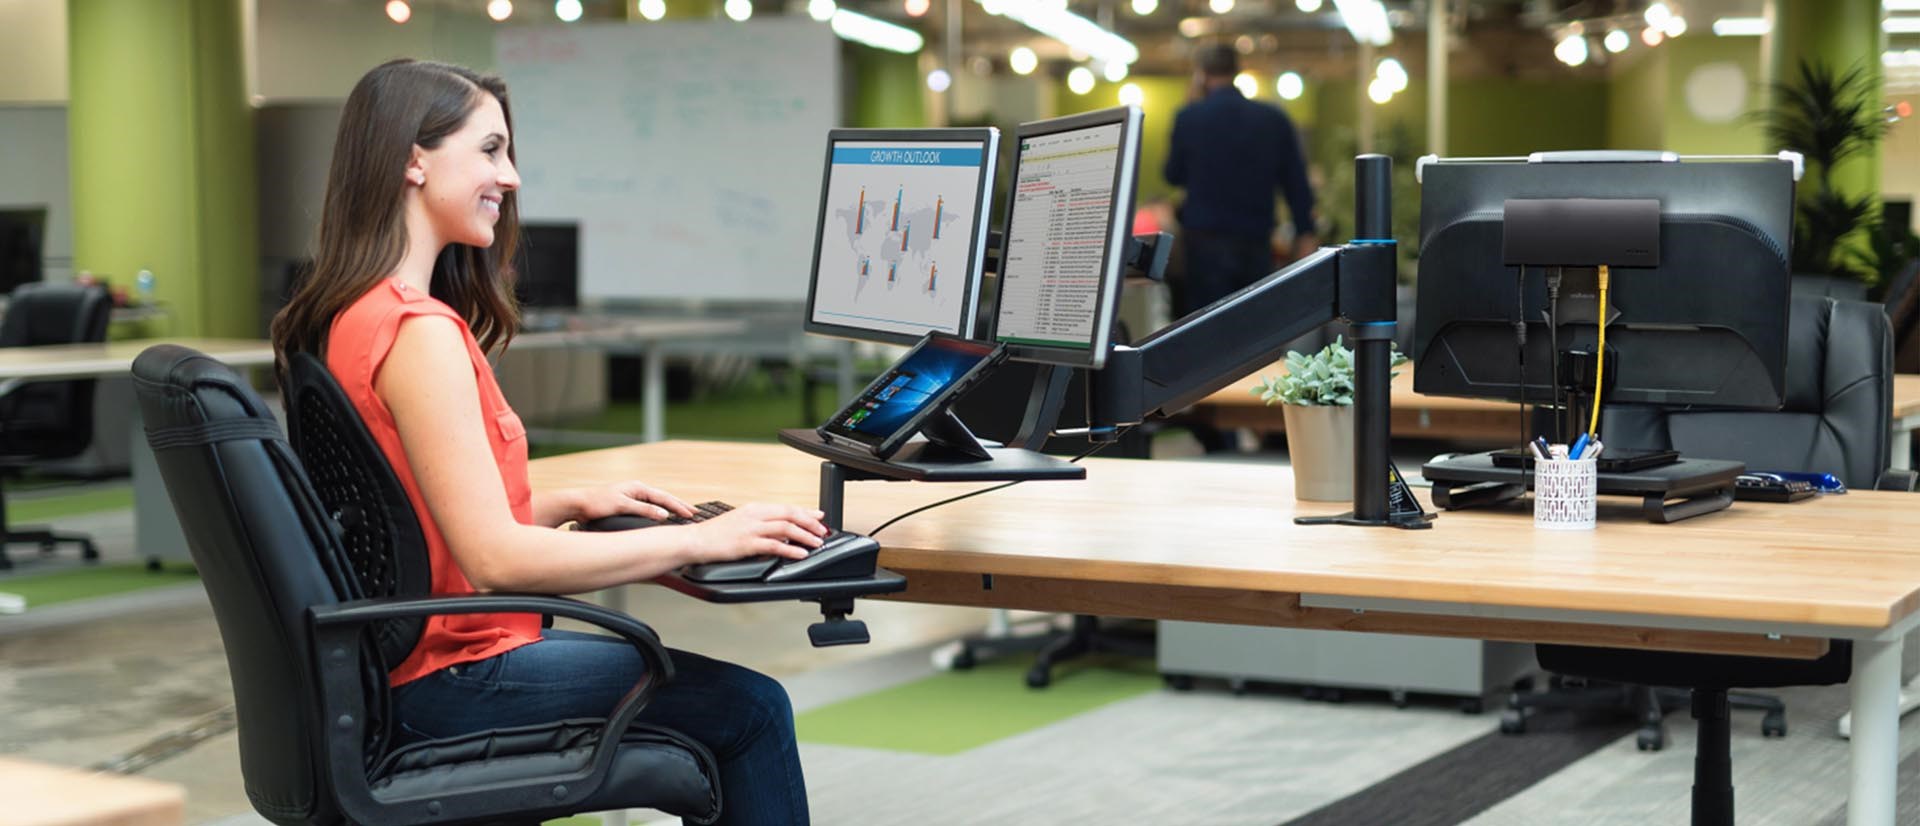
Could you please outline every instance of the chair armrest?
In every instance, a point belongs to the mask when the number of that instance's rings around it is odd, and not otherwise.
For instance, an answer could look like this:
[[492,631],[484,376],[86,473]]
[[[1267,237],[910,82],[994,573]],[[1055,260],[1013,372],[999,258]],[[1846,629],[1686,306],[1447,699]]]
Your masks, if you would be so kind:
[[29,379],[17,378],[10,378],[0,381],[0,399],[10,395],[21,387],[29,383]]
[[1920,473],[1913,470],[1889,469],[1882,472],[1875,486],[1875,490],[1914,492],[1920,484]]
[[566,805],[583,801],[604,783],[622,735],[660,687],[675,676],[670,656],[651,627],[628,615],[569,598],[531,594],[476,594],[368,599],[310,608],[309,617],[321,695],[327,755],[347,816],[357,822],[378,822],[392,817],[391,807],[413,801],[376,799],[368,785],[363,757],[366,717],[359,665],[361,635],[367,625],[381,620],[478,613],[525,613],[567,617],[610,630],[632,643],[647,666],[646,673],[609,716],[585,770],[563,775],[524,778],[515,783],[462,792],[434,794],[433,800],[447,816],[457,819],[456,811],[484,814],[512,789],[536,796],[546,805]]

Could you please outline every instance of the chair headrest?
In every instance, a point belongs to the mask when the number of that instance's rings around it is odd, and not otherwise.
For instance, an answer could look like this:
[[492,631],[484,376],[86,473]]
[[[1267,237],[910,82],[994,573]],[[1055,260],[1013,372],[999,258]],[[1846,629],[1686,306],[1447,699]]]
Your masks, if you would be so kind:
[[0,321],[0,346],[23,346],[104,341],[112,305],[107,292],[102,286],[47,282],[31,282],[20,286],[11,293],[5,318]]

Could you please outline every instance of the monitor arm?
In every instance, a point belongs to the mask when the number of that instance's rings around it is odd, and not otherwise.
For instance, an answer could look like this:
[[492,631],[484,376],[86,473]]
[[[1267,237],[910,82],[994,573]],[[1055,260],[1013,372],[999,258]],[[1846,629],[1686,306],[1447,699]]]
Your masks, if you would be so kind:
[[1246,288],[1189,315],[1132,346],[1113,346],[1103,369],[1089,373],[1088,394],[1089,437],[1099,439],[1116,439],[1119,426],[1139,423],[1149,416],[1174,413],[1214,392],[1244,380],[1247,375],[1283,355],[1287,342],[1331,320],[1347,320],[1355,351],[1355,470],[1354,512],[1329,520],[1347,524],[1402,524],[1389,513],[1388,453],[1391,349],[1396,322],[1396,254],[1391,232],[1391,159],[1381,154],[1356,157],[1356,240],[1343,246],[1324,248]]

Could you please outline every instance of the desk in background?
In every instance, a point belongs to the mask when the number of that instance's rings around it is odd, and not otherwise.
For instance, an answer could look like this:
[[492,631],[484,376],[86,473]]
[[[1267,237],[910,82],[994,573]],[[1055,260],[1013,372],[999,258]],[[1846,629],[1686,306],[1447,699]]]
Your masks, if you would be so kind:
[[[1900,641],[1920,620],[1920,514],[1909,494],[1862,491],[1780,507],[1741,502],[1726,511],[1670,525],[1645,523],[1635,503],[1601,502],[1599,530],[1591,533],[1535,532],[1525,506],[1445,513],[1430,531],[1293,526],[1294,515],[1341,510],[1343,506],[1295,503],[1288,469],[1267,465],[1092,459],[1085,482],[1034,482],[944,506],[903,521],[883,533],[880,563],[910,578],[902,600],[953,605],[1254,625],[1805,658],[1823,655],[1830,637],[1854,638],[1851,826],[1893,826],[1896,785]],[[640,478],[693,500],[809,502],[817,500],[818,460],[778,445],[670,442],[545,458],[531,463],[534,488],[550,489]],[[899,513],[976,486],[851,483],[846,494],[847,526],[864,531]]]
[[[1440,439],[1486,445],[1506,445],[1518,442],[1521,427],[1517,405],[1505,402],[1429,395],[1414,393],[1411,368],[1402,368],[1392,382],[1391,432],[1395,437]],[[1265,434],[1285,431],[1281,407],[1267,405],[1251,392],[1261,375],[1284,373],[1284,362],[1277,362],[1196,403],[1185,415],[1219,428],[1248,428]],[[1912,433],[1920,428],[1920,375],[1898,374],[1893,377],[1894,402],[1891,422],[1890,467],[1907,470],[1912,464]]]

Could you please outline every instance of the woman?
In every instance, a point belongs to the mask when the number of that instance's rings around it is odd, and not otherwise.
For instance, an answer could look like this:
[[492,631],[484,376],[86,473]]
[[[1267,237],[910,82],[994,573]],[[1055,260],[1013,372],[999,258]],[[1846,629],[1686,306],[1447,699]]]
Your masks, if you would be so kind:
[[[517,237],[516,173],[505,84],[457,66],[401,60],[378,66],[359,81],[345,104],[330,170],[314,267],[271,328],[281,358],[297,350],[321,355],[352,401],[405,487],[426,533],[433,594],[499,591],[569,594],[643,581],[684,565],[769,554],[801,559],[828,531],[816,509],[748,504],[704,523],[616,533],[558,531],[561,524],[622,513],[659,518],[694,513],[681,499],[636,481],[594,490],[530,492],[524,429],[502,396],[484,354],[504,347],[517,324],[508,263]],[[645,669],[630,643],[613,637],[543,629],[535,614],[438,616],[428,621],[413,654],[388,673],[401,735],[426,739],[569,717],[606,717]],[[676,729],[708,746],[719,760],[725,823],[806,823],[807,811],[790,705],[780,684],[749,669],[674,650],[677,677],[653,698],[639,719]]]

